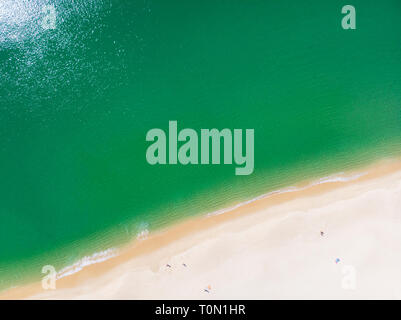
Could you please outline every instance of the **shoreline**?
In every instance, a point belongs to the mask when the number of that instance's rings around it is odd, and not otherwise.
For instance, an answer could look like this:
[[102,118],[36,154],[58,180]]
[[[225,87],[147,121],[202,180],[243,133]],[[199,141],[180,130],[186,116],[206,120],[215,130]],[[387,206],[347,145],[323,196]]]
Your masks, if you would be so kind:
[[[146,260],[146,256],[153,254],[157,256],[159,250],[171,250],[175,252],[190,249],[205,240],[202,233],[221,230],[225,224],[242,218],[256,215],[263,211],[294,201],[301,200],[310,197],[316,197],[333,191],[379,179],[401,171],[401,161],[397,159],[387,159],[375,163],[365,168],[348,172],[343,175],[336,174],[313,181],[305,182],[293,187],[289,187],[262,195],[234,206],[204,215],[184,219],[164,229],[152,232],[146,240],[135,240],[118,250],[118,254],[102,262],[89,265],[77,272],[57,280],[57,289],[54,293],[78,288],[106,277],[115,271],[119,267],[135,260]],[[0,299],[18,299],[34,297],[39,294],[53,296],[52,292],[43,291],[39,282],[19,287],[13,288],[0,293]],[[281,213],[273,213],[272,215],[264,216],[263,220],[271,220],[279,217]],[[349,193],[346,197],[351,198],[356,195]],[[187,241],[182,243],[183,238]]]

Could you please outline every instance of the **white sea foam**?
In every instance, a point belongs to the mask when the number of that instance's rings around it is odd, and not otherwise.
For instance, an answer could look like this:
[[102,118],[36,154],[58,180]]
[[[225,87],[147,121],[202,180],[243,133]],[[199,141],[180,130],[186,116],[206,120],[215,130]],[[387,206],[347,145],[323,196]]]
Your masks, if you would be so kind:
[[[82,258],[73,264],[64,268],[57,272],[56,279],[60,279],[65,277],[76,273],[82,270],[86,267],[98,263],[103,262],[118,255],[118,250],[115,248],[111,248],[104,251],[99,252],[95,253],[90,256],[86,256]],[[142,229],[137,235],[137,240],[144,240],[148,237],[149,233],[148,229]]]
[[306,186],[302,187],[291,186],[286,188],[273,191],[270,192],[240,203],[234,206],[212,212],[206,215],[206,217],[218,215],[229,212],[248,204],[262,199],[268,198],[274,195],[293,192],[305,190],[311,187],[322,184],[329,183],[342,182],[346,182],[356,180],[363,176],[367,174],[367,172],[364,172],[352,175],[346,175],[343,171],[334,175],[324,177],[312,182]]
[[[347,176],[345,173],[342,172],[337,174],[321,178],[303,187],[290,186],[286,188],[273,191],[261,195],[249,200],[240,203],[234,206],[227,208],[215,211],[206,215],[205,217],[217,215],[232,211],[238,208],[258,200],[270,197],[277,194],[290,193],[290,192],[301,191],[320,184],[339,182],[344,182],[356,180],[368,173],[365,172]],[[64,268],[57,273],[57,280],[76,273],[88,266],[105,261],[118,255],[118,250],[114,248],[111,248],[104,251],[98,252],[90,256],[86,256],[81,259],[72,265]],[[149,233],[148,229],[144,227],[137,235],[137,240],[144,240],[148,237]]]
[[149,234],[149,233],[148,229],[143,229],[142,231],[137,234],[137,240],[143,240],[147,239],[147,238]]
[[72,265],[64,268],[58,272],[56,278],[59,279],[71,275],[80,271],[86,267],[93,264],[102,262],[107,260],[118,255],[118,250],[114,248],[111,248],[104,251],[99,252],[95,253],[90,256],[86,256],[81,259]]

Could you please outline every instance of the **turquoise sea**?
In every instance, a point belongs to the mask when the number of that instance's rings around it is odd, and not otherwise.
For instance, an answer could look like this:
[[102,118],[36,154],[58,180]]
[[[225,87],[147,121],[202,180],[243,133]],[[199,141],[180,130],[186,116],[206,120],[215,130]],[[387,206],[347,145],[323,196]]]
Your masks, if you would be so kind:
[[[356,13],[356,30],[344,30],[341,26],[343,1],[297,0],[206,0],[200,1],[178,0],[0,0],[0,289],[42,278],[42,266],[50,264],[59,270],[88,255],[121,245],[137,237],[140,232],[159,229],[186,217],[208,213],[296,183],[359,167],[383,158],[397,156],[401,153],[401,0],[352,0]],[[251,176],[235,176],[234,165],[149,165],[146,161],[146,132],[155,127],[167,131],[169,120],[177,120],[179,128],[255,129],[255,170]],[[47,4],[55,8],[55,28],[43,29],[43,21],[50,12],[42,11]]]

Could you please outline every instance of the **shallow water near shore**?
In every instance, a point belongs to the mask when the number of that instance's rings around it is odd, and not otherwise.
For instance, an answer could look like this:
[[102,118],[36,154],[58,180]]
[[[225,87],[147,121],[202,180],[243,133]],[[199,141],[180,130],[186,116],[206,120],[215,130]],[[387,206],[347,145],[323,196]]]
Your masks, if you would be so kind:
[[[0,96],[2,100],[0,107],[0,289],[41,278],[41,267],[50,263],[59,270],[97,252],[120,246],[147,231],[151,232],[189,216],[209,213],[306,180],[313,180],[335,173],[355,169],[381,159],[399,155],[401,150],[401,46],[401,4],[398,0],[372,1],[353,1],[357,11],[357,30],[342,30],[341,25],[341,1],[324,2],[313,0],[302,3],[287,0],[277,3],[260,0],[248,5],[242,1],[203,1],[198,4],[181,1],[87,1],[77,4],[62,0],[54,3],[57,13],[56,30],[43,30],[38,22],[43,16],[41,9],[48,1],[2,1],[0,15]],[[153,128],[168,129],[168,120],[176,120],[180,128],[255,129],[255,171],[251,176],[235,177],[234,166],[220,165],[184,166],[180,165],[150,166],[146,161],[146,132]]]

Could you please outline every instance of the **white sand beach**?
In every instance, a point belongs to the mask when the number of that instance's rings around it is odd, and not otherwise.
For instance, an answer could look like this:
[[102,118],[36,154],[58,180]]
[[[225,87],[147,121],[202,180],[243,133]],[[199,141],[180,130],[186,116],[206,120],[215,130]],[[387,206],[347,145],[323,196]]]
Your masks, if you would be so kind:
[[217,216],[193,218],[152,236],[146,240],[134,243],[124,249],[120,255],[105,262],[87,267],[82,271],[58,281],[56,290],[44,291],[38,284],[6,292],[0,298],[71,299],[360,299],[401,299],[401,164],[397,161],[378,164],[368,169],[368,174],[353,181],[325,183],[296,192],[282,194],[259,200],[230,212]]

